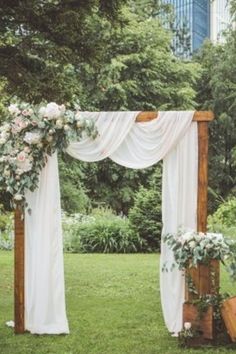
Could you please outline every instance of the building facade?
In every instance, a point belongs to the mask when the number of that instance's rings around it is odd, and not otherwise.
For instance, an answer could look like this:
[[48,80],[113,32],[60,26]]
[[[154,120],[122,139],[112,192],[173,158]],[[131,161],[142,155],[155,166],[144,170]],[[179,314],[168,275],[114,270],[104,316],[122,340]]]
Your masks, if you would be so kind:
[[210,38],[214,43],[221,42],[224,40],[223,36],[223,32],[227,29],[231,22],[231,18],[230,14],[229,3],[227,0],[214,0],[212,1],[211,1],[210,22]]
[[[189,51],[188,55],[197,50],[202,44],[206,38],[210,38],[214,42],[221,41],[223,37],[221,32],[226,29],[230,22],[230,12],[227,0],[162,0],[162,4],[171,4],[173,7],[175,18],[175,22],[174,26],[176,30],[177,35],[174,40],[173,46],[177,55],[183,51],[184,33],[188,31],[189,35]],[[183,38],[181,40],[181,34]]]

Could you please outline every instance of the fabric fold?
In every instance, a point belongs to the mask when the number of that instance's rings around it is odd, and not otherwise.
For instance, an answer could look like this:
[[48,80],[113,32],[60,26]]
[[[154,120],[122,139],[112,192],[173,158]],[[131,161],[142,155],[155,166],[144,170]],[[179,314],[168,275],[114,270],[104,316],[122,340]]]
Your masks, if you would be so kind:
[[62,234],[60,194],[58,168],[57,153],[49,157],[46,165],[41,172],[40,176],[38,189],[33,192],[27,192],[26,197],[27,202],[31,211],[30,215],[26,209],[25,218],[26,239],[25,242],[25,323],[26,329],[32,333],[43,334],[54,334],[69,333],[68,323],[66,315],[64,279],[63,246]]

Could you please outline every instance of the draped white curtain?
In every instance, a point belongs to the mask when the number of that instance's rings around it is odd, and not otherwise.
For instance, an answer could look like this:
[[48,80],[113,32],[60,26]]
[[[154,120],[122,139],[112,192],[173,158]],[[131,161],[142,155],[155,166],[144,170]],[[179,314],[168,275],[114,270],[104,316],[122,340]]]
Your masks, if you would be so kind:
[[[164,160],[162,205],[163,213],[163,233],[176,233],[179,226],[188,227],[192,229],[196,228],[197,192],[198,156],[197,123],[192,122],[193,112],[170,111],[172,112],[159,112],[158,119],[143,123],[134,123],[138,112],[82,112],[81,116],[95,121],[100,135],[94,140],[84,137],[80,142],[72,142],[66,151],[75,158],[85,161],[98,161],[108,157],[117,163],[130,168],[141,169],[151,166],[162,159]],[[61,220],[60,193],[59,189],[57,159],[55,153],[48,162],[41,174],[39,188],[35,192],[27,194],[27,200],[32,210],[31,216],[26,214],[26,310],[26,328],[33,333],[68,333],[68,326],[65,307]],[[179,332],[182,327],[182,305],[184,298],[184,278],[180,271],[176,270],[168,273],[161,272],[161,295],[163,311],[165,322],[170,332]],[[172,262],[173,255],[166,245],[162,244],[161,265],[165,262]]]

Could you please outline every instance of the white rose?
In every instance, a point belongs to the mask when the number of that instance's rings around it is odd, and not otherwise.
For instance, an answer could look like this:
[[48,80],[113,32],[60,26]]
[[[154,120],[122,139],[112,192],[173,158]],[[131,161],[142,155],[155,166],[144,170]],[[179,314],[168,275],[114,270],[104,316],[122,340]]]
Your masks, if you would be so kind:
[[81,128],[82,127],[82,123],[79,121],[78,120],[76,126],[77,124],[77,128]]
[[194,234],[194,232],[193,231],[189,231],[185,233],[181,236],[184,241],[187,241],[193,238]]
[[20,111],[17,105],[15,104],[11,104],[8,108],[9,113],[13,115],[16,115],[20,113]]
[[77,111],[75,115],[75,118],[77,121],[80,120],[81,116],[80,111]]
[[62,115],[65,113],[66,109],[65,105],[63,104],[59,106],[59,110],[60,109]]
[[189,243],[189,247],[193,249],[195,248],[196,244],[196,242],[194,241],[190,241]]
[[10,175],[10,170],[7,169],[7,167],[4,171],[4,175],[5,177],[9,177]]
[[4,145],[6,143],[6,139],[4,138],[0,138],[0,145]]
[[66,124],[64,127],[64,130],[67,131],[70,129],[69,125]]
[[52,142],[53,141],[53,137],[49,135],[49,137],[48,135],[46,140],[49,142]]
[[41,137],[40,133],[36,132],[26,132],[25,136],[24,137],[24,141],[31,145],[32,144],[36,144],[40,143],[41,139]]
[[16,194],[14,197],[15,200],[17,201],[21,201],[23,198],[24,197],[20,194]]
[[17,168],[16,173],[16,174],[20,176],[23,172],[24,174],[24,171],[19,168]]
[[41,107],[39,110],[39,115],[43,117],[44,115],[45,117],[46,107]]
[[32,150],[27,146],[25,147],[24,148],[24,152],[28,153]]
[[63,128],[63,121],[61,119],[57,119],[56,123],[56,127],[59,129]]
[[52,103],[47,104],[45,111],[45,112],[44,116],[48,118],[50,120],[52,119],[56,119],[60,117],[62,113],[60,109],[60,108],[61,107],[54,102],[50,102]]
[[11,128],[10,124],[6,123],[4,125],[0,127],[0,131],[3,132],[9,132],[10,128]]
[[185,322],[184,325],[184,329],[186,330],[190,330],[192,326],[191,323],[192,322]]

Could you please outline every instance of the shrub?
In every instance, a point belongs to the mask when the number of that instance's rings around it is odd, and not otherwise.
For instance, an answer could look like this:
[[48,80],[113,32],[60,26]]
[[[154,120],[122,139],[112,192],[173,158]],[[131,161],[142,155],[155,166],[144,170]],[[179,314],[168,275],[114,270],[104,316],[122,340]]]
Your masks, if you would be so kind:
[[232,197],[220,205],[214,214],[208,217],[208,227],[210,231],[219,232],[221,232],[227,236],[236,236],[236,197]]
[[141,186],[135,197],[134,206],[130,209],[129,214],[129,219],[133,230],[137,232],[141,238],[145,240],[147,245],[150,250],[155,251],[160,250],[161,233],[162,225],[161,202],[161,172],[158,167],[153,177],[149,188],[145,188]]
[[63,237],[64,252],[78,253],[81,253],[83,249],[80,240],[79,234],[79,230],[82,224],[91,222],[95,219],[93,218],[79,213],[75,214],[68,215],[65,213],[63,213],[62,215]]
[[97,253],[133,253],[141,251],[146,248],[145,243],[131,227],[128,219],[124,217],[114,215],[110,210],[99,209],[94,211],[90,216],[84,218],[83,216],[77,214],[69,217],[69,223],[67,220],[65,227],[65,219],[64,222],[64,230],[65,234],[64,241],[64,250],[68,252]]
[[13,215],[10,213],[3,213],[0,207],[0,249],[7,250],[9,250],[13,249],[14,245],[14,241],[13,222]]

